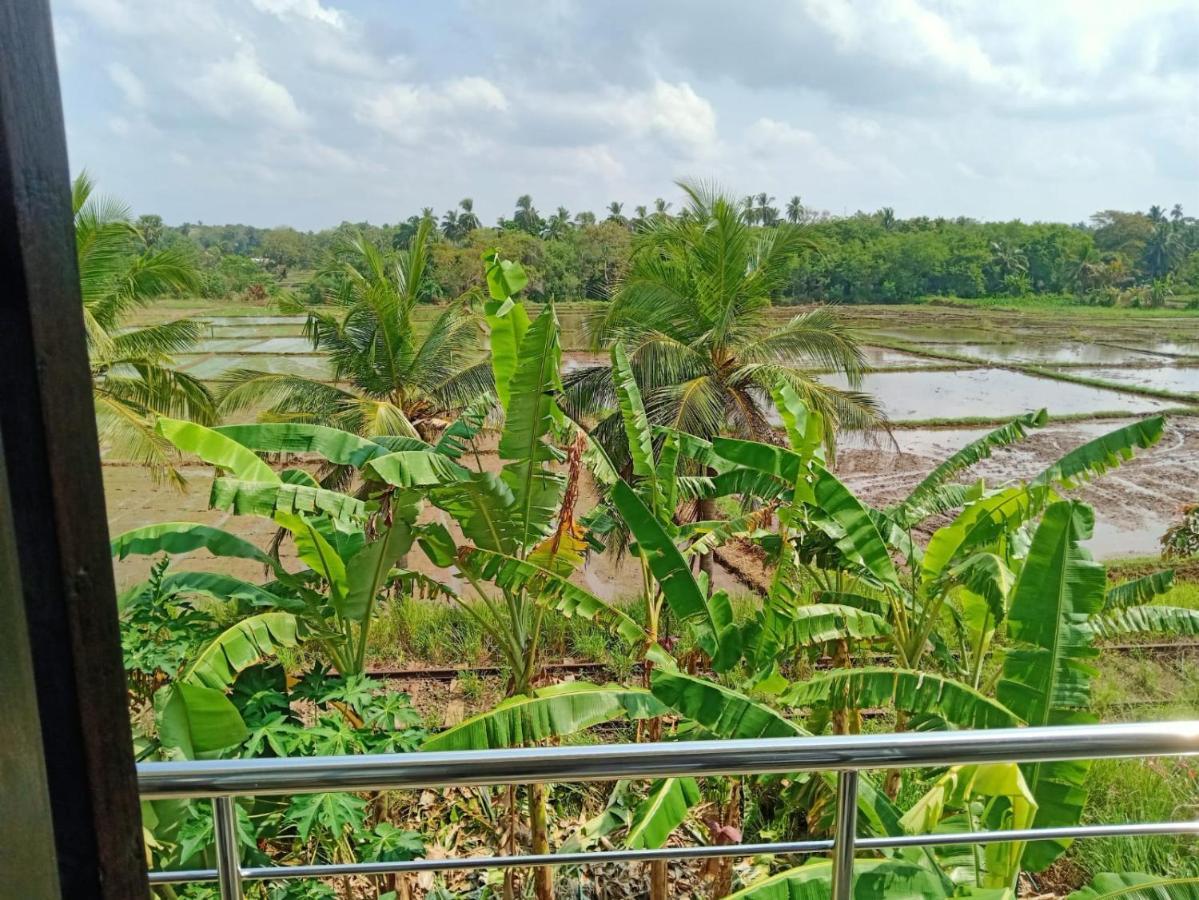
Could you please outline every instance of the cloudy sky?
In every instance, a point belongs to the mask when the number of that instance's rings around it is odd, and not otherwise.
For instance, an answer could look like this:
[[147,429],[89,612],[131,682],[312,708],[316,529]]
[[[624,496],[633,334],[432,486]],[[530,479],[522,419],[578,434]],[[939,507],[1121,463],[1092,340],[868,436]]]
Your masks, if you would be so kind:
[[601,209],[612,199],[633,205],[678,195],[671,182],[680,177],[714,178],[738,194],[763,191],[837,213],[891,206],[901,217],[921,214],[1079,221],[1098,209],[1180,203],[1199,213],[1199,2],[1188,0],[449,0],[413,4],[383,0],[52,0],[72,167],[90,169],[104,190],[171,221],[324,227],[343,221],[395,222],[428,205],[441,210],[470,195],[485,222],[510,211],[516,195],[530,192],[539,208]]

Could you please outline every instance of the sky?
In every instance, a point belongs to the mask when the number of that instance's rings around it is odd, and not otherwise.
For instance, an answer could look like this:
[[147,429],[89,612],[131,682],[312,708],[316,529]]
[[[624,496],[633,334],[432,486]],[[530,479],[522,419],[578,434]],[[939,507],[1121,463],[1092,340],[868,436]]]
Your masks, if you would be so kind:
[[898,214],[1078,222],[1100,209],[1182,205],[1199,214],[1199,2],[1192,0],[458,0],[418,3],[377,0],[52,0],[72,171],[88,168],[104,192],[165,220],[322,228],[344,221],[397,222],[429,205],[439,212],[470,196],[485,224],[511,212],[517,195],[531,194],[538,209],[602,210],[614,199],[631,209],[662,196],[678,205],[678,178],[713,180],[737,196],[761,191],[839,215],[889,206]]

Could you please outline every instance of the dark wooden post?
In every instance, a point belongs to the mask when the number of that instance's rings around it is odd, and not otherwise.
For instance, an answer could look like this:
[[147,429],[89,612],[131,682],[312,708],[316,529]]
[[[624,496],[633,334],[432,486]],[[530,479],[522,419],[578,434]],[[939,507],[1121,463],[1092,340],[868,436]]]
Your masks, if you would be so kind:
[[[39,725],[44,758],[44,797],[48,797],[60,896],[72,898],[144,898],[148,896],[102,481],[74,245],[67,159],[49,11],[46,0],[0,0],[0,439],[4,456],[2,484],[11,525],[0,529],[3,586],[15,585],[23,599],[27,660],[31,660],[37,717],[19,707],[17,721],[5,710],[3,735],[15,732],[28,748]],[[29,879],[23,847],[6,843],[0,859],[0,895]],[[6,618],[0,626],[11,630],[15,620]],[[6,813],[9,785],[3,783]],[[41,891],[21,897],[51,896]],[[38,840],[36,827],[26,839]]]

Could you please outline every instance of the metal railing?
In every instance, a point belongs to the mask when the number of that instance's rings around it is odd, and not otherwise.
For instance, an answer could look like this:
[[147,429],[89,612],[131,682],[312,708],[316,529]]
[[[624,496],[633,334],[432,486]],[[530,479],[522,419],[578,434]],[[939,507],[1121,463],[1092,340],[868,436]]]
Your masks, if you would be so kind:
[[[851,897],[855,851],[1054,839],[1199,833],[1199,821],[1122,824],[857,838],[858,772],[863,769],[929,767],[965,764],[1199,755],[1199,721],[741,740],[727,740],[355,756],[142,763],[137,769],[142,799],[212,798],[217,868],[150,872],[151,884],[216,881],[223,900],[242,898],[242,882],[411,872],[749,856],[832,853],[833,898]],[[833,839],[670,848],[317,865],[242,867],[237,843],[235,798],[241,796],[656,778],[798,773],[837,771],[837,812]]]

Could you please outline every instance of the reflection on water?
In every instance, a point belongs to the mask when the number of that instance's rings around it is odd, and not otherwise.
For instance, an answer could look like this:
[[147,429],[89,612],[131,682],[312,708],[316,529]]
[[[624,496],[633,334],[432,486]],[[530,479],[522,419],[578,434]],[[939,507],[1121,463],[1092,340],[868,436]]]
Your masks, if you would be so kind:
[[[969,369],[957,371],[921,372],[876,372],[867,374],[862,381],[861,390],[874,396],[887,416],[894,421],[983,417],[1005,417],[1047,406],[1052,414],[1091,413],[1109,411],[1150,412],[1168,408],[1165,402],[1094,387],[1050,380],[1001,369]],[[842,376],[819,376],[823,381],[841,388],[849,387]]]
[[961,343],[932,343],[923,345],[923,349],[933,353],[941,352],[1000,362],[1050,363],[1108,363],[1112,364],[1165,362],[1165,360],[1145,352],[1099,344],[1075,342],[1029,342],[1025,343],[995,343],[983,344]]

